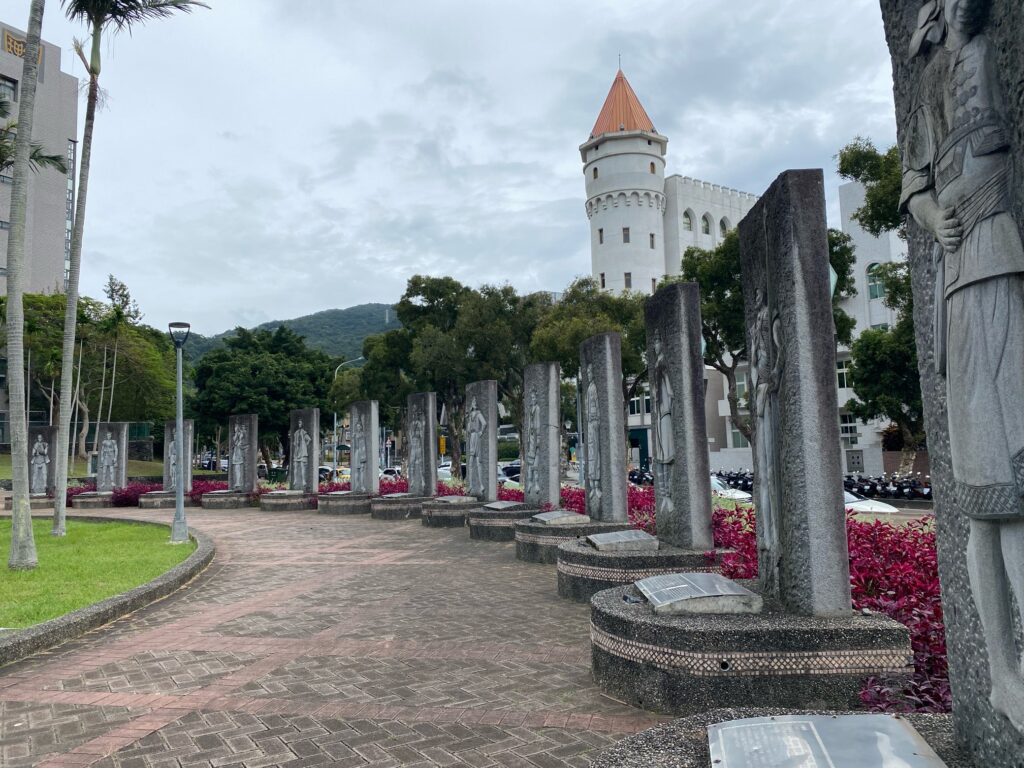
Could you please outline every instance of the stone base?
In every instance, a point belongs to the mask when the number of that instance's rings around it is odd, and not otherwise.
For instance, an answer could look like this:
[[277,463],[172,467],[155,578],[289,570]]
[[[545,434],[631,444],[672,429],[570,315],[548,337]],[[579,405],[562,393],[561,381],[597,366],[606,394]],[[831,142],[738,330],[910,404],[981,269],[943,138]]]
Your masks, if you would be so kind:
[[[53,498],[43,495],[30,495],[30,509],[35,510],[52,509],[54,504]],[[13,510],[13,497],[7,497],[4,501],[4,510],[9,511]]]
[[765,706],[798,709],[848,709],[860,707],[859,693],[867,677],[903,678],[913,670],[908,628],[884,615],[851,612],[848,616],[822,618],[788,614],[767,598],[761,614],[701,615],[657,615],[632,584],[601,591],[591,599],[592,672],[595,681],[608,695],[637,707],[665,714],[686,715],[720,707],[738,707],[754,702]]
[[439,528],[454,527],[464,527],[467,515],[470,510],[478,509],[481,503],[474,497],[466,496],[439,497],[422,503],[421,523],[425,526]]
[[72,507],[75,509],[96,509],[107,508],[112,505],[112,492],[86,492],[72,496]]
[[[839,712],[753,708],[737,709],[717,709],[683,718],[631,735],[599,753],[591,764],[591,768],[706,768],[711,765],[708,744],[708,727],[713,724],[746,718],[778,716],[793,714],[829,715],[851,714],[847,712]],[[952,717],[947,714],[912,714],[903,716],[921,735],[949,768],[974,768],[974,764],[954,744],[952,729]]]
[[269,512],[304,511],[313,509],[317,498],[317,494],[310,494],[300,490],[294,491],[275,491],[260,495],[260,510]]
[[515,540],[515,532],[514,525],[517,521],[526,520],[539,512],[540,508],[530,508],[523,503],[516,506],[501,510],[492,510],[482,507],[470,510],[467,515],[467,522],[471,539],[480,541],[501,542],[510,542]]
[[317,510],[319,514],[334,515],[344,515],[369,514],[371,501],[369,494],[355,493],[347,491],[319,494]]
[[591,521],[583,524],[548,524],[527,520],[514,523],[517,560],[548,564],[557,564],[559,546],[588,535],[632,529],[630,522],[612,523]]
[[593,595],[600,591],[640,580],[655,575],[680,572],[705,572],[718,571],[720,566],[708,559],[703,551],[684,550],[661,543],[658,551],[599,551],[581,539],[559,545],[557,558],[558,592],[560,596],[579,602],[588,602]]
[[[172,491],[155,491],[142,494],[139,499],[139,508],[144,509],[167,509],[176,507],[176,494]],[[184,507],[190,507],[194,506],[187,492],[184,498]]]
[[395,494],[378,497],[371,500],[371,515],[372,519],[393,521],[419,519],[421,515],[422,504],[427,501],[427,497],[421,497]]
[[216,510],[245,508],[250,506],[250,497],[249,493],[224,491],[214,491],[214,492],[203,494],[201,501],[201,505],[203,509],[212,509]]

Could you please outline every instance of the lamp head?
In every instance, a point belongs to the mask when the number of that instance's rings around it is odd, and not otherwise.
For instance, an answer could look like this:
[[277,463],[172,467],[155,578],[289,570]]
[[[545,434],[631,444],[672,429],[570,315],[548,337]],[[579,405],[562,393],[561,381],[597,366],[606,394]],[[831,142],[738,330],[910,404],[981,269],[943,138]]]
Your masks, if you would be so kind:
[[190,324],[185,322],[171,322],[168,326],[169,335],[176,348],[181,348],[187,340],[190,334]]

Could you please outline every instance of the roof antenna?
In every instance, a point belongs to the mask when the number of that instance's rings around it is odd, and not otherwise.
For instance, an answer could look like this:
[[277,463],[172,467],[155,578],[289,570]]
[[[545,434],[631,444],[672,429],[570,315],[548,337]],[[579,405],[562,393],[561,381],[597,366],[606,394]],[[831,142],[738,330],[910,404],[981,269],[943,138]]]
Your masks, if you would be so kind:
[[621,53],[619,53],[618,56],[618,68],[621,72]]

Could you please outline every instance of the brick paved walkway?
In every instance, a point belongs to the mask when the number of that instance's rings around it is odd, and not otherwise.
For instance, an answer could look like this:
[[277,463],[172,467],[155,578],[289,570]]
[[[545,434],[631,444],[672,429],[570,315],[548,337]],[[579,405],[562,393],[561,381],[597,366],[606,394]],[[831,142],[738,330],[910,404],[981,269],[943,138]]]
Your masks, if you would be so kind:
[[[0,766],[95,766],[106,768],[160,768],[230,766],[474,766],[540,767],[586,766],[595,752],[625,735],[654,725],[657,719],[603,696],[592,684],[589,668],[588,608],[557,598],[554,567],[518,563],[512,545],[471,542],[465,529],[426,529],[418,521],[397,523],[301,514],[191,511],[190,523],[216,539],[216,561],[195,582],[167,599],[61,647],[0,670]],[[107,514],[169,520],[170,513],[112,510]]]

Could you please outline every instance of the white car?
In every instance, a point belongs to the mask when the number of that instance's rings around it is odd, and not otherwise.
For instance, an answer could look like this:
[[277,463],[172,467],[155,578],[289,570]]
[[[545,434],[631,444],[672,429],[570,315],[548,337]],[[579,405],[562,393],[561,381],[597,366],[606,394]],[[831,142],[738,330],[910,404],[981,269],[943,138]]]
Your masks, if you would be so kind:
[[895,513],[899,511],[896,507],[882,501],[867,498],[849,491],[844,491],[844,499],[845,507],[859,513],[878,514],[888,514]]
[[716,476],[711,476],[711,482],[712,494],[720,497],[737,501],[749,501],[753,498],[750,493],[729,487],[726,483]]

